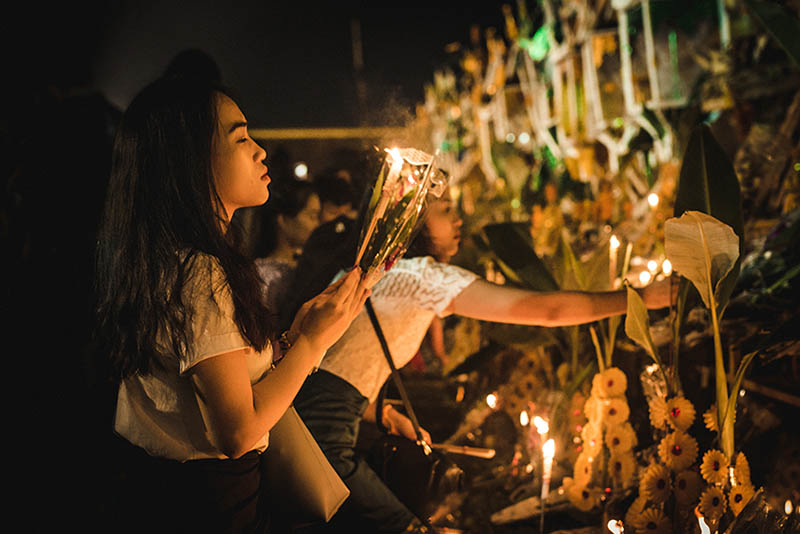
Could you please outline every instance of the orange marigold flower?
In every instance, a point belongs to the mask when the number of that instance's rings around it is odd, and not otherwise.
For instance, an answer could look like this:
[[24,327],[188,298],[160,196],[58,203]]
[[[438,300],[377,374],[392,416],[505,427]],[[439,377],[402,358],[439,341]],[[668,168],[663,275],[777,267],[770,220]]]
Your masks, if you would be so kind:
[[637,441],[635,432],[629,422],[626,422],[621,425],[610,427],[606,430],[605,439],[606,446],[612,454],[617,454],[631,450],[636,445]]
[[592,395],[599,398],[604,398],[623,397],[627,388],[627,379],[625,373],[615,366],[607,369],[603,372],[595,375],[593,379]]
[[633,478],[636,466],[632,453],[629,451],[618,454],[611,454],[608,463],[608,471],[617,487],[624,488],[629,486]]
[[669,470],[663,464],[654,463],[647,467],[640,481],[639,494],[644,496],[650,501],[654,503],[663,503],[668,499],[671,492],[671,478]]
[[729,503],[734,515],[738,516],[747,504],[752,498],[755,492],[753,486],[748,484],[746,485],[737,485],[732,488],[729,493]]
[[750,469],[748,461],[743,452],[739,452],[736,458],[736,462],[734,468],[734,476],[737,485],[752,485],[750,475]]
[[686,469],[692,465],[697,459],[698,449],[697,441],[692,437],[682,432],[676,431],[665,436],[658,445],[659,456],[664,464],[674,471],[681,471]]
[[586,452],[584,451],[577,458],[573,467],[573,477],[576,484],[580,486],[584,486],[588,485],[592,478],[594,472],[593,465],[594,458]]
[[676,430],[687,431],[694,421],[695,415],[695,409],[692,403],[683,397],[673,397],[667,401],[667,422]]
[[633,502],[627,511],[624,519],[625,523],[629,525],[634,526],[638,523],[640,517],[645,508],[647,502],[647,498],[640,494]]
[[621,424],[627,420],[630,412],[627,402],[624,398],[614,398],[603,401],[603,421],[609,428]]
[[704,454],[700,469],[701,474],[708,484],[725,484],[728,473],[728,459],[720,450],[713,449],[708,451]]
[[651,426],[657,429],[667,429],[667,402],[661,397],[654,397],[649,404],[649,415]]
[[601,403],[594,397],[590,397],[586,401],[584,405],[584,413],[587,419],[591,422],[601,422],[603,416]]
[[695,471],[687,470],[676,474],[674,482],[674,490],[677,503],[684,507],[689,507],[694,506],[699,496],[702,482],[701,477]]
[[727,507],[726,499],[724,494],[721,489],[715,486],[710,486],[702,494],[700,500],[700,510],[707,520],[708,521],[717,521],[723,514]]
[[586,486],[579,484],[576,482],[571,485],[567,491],[568,498],[575,507],[582,511],[589,511],[596,506],[599,501],[599,496],[597,491]]
[[663,512],[658,508],[648,508],[643,511],[634,527],[636,528],[637,532],[641,532],[649,534],[670,534],[670,524],[669,520]]

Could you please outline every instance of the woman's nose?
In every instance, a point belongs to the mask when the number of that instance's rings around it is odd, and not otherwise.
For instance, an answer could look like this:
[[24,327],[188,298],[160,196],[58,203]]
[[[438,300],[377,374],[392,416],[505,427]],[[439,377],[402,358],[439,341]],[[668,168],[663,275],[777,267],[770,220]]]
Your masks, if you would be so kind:
[[267,155],[266,151],[260,144],[256,143],[257,150],[254,156],[255,161],[260,162],[264,162],[266,159]]

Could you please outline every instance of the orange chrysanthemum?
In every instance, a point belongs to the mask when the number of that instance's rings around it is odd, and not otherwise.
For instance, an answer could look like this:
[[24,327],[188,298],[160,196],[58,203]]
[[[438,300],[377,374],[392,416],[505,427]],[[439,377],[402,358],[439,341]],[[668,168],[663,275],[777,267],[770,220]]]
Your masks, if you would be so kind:
[[639,520],[645,508],[647,501],[646,497],[639,495],[633,502],[627,511],[624,520],[626,524],[630,525],[635,527]]
[[676,430],[687,431],[694,421],[695,415],[695,409],[691,402],[683,397],[673,397],[667,401],[667,422]]
[[752,485],[750,475],[750,469],[748,461],[743,452],[740,452],[736,457],[736,462],[734,468],[734,476],[737,485]]
[[611,454],[608,463],[608,471],[617,487],[622,488],[628,487],[632,481],[636,466],[632,453],[629,451],[618,454]]
[[677,503],[683,507],[689,507],[694,506],[699,496],[702,482],[701,477],[695,471],[687,470],[676,474],[674,482],[674,491]]
[[713,486],[706,489],[702,494],[700,500],[700,510],[707,520],[708,521],[717,521],[723,514],[727,507],[726,499],[722,490],[715,486]]
[[568,498],[575,507],[582,511],[589,511],[596,506],[599,501],[597,491],[575,482],[571,485],[567,491]]
[[682,432],[676,431],[665,436],[658,445],[659,456],[664,464],[674,471],[681,471],[686,469],[692,465],[697,459],[698,449],[697,441],[692,437]]
[[594,457],[601,451],[603,439],[602,438],[602,431],[599,423],[588,422],[583,428],[581,432],[581,437],[583,441],[583,452],[587,453],[590,456]]
[[663,464],[654,463],[647,467],[640,481],[639,494],[644,496],[650,501],[654,503],[663,503],[668,499],[671,492],[671,478],[669,470]]
[[738,516],[747,504],[752,498],[755,492],[753,486],[749,485],[737,485],[732,488],[729,493],[729,503],[734,515]]
[[725,484],[728,473],[728,459],[720,450],[713,449],[708,451],[704,454],[700,469],[701,474],[708,484]]
[[577,458],[573,467],[573,477],[576,484],[582,486],[588,485],[592,478],[593,472],[593,464],[594,458],[584,451]]
[[627,378],[623,371],[616,367],[612,367],[607,369],[603,372],[595,375],[593,379],[592,396],[599,398],[611,398],[624,396],[627,386]]
[[[716,406],[715,404],[712,404],[710,408],[703,414],[704,423],[707,429],[713,432],[719,432],[718,417]],[[734,424],[736,420],[736,416],[734,412]]]
[[626,422],[621,425],[608,428],[605,435],[605,443],[609,450],[613,454],[619,454],[630,450],[636,445],[637,441],[636,435],[630,423]]
[[669,520],[663,512],[658,508],[648,508],[643,511],[639,517],[637,522],[634,526],[638,532],[650,534],[670,534],[670,524]]
[[602,407],[600,402],[594,397],[589,397],[586,401],[584,405],[584,413],[587,419],[591,422],[598,422],[602,421]]
[[654,397],[649,404],[649,414],[651,426],[657,429],[667,429],[667,402],[661,397]]
[[603,401],[603,421],[607,427],[611,427],[622,424],[623,422],[627,421],[630,411],[627,402],[624,398],[614,398]]

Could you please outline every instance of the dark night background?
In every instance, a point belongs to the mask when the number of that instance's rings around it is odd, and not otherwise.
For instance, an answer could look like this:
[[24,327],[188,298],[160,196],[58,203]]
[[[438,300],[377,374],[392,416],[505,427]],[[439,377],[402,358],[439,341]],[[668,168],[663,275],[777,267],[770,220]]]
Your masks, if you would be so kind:
[[[115,1],[44,4],[29,2],[7,7],[0,21],[0,45],[4,70],[0,155],[3,191],[0,218],[3,314],[6,319],[3,350],[7,393],[13,392],[5,425],[14,483],[12,500],[21,504],[12,514],[29,530],[40,531],[43,524],[76,525],[90,532],[112,519],[104,516],[116,470],[110,420],[114,394],[102,379],[102,356],[92,352],[90,291],[94,237],[107,180],[114,123],[137,91],[160,74],[179,51],[196,47],[210,54],[218,64],[224,82],[237,91],[251,125],[258,128],[329,127],[398,124],[397,117],[410,117],[435,69],[456,64],[460,53],[446,53],[445,45],[458,41],[468,45],[471,25],[503,27],[500,3],[489,2],[467,8],[464,2],[443,7],[363,8],[339,5],[322,8],[310,3],[275,6],[268,2],[202,2]],[[361,23],[366,101],[358,102],[352,56],[351,20]]]

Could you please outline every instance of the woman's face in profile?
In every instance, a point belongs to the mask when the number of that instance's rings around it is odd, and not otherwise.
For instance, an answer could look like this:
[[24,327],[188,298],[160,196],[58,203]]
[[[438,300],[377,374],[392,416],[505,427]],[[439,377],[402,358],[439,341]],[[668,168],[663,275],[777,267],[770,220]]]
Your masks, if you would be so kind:
[[447,262],[457,253],[460,245],[462,221],[454,205],[448,188],[440,198],[433,201],[429,204],[425,224],[432,247],[431,253],[438,261]]
[[268,185],[270,181],[265,163],[266,152],[249,136],[245,117],[235,102],[225,95],[220,94],[217,100],[218,126],[213,144],[211,162],[217,192],[225,209],[228,221],[232,216],[234,211],[240,208],[260,205],[266,202],[269,196]]

